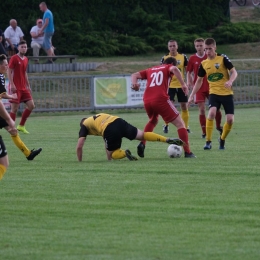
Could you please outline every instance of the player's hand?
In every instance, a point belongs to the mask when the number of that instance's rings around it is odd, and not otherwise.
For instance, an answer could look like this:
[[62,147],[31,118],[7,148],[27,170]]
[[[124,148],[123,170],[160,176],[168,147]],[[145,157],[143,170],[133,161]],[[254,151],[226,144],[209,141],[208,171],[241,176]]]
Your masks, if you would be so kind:
[[16,86],[15,85],[11,85],[11,91],[12,93],[16,93],[17,91]]
[[192,96],[190,96],[188,100],[188,106],[190,106],[193,102],[194,100]]
[[183,91],[186,96],[189,94],[189,90],[186,84],[184,84],[183,86],[182,84],[182,89]]
[[227,88],[231,89],[232,88],[232,84],[233,82],[229,80],[230,81],[225,82],[224,86]]
[[17,99],[18,97],[17,98],[17,93],[12,93],[14,94],[11,94],[12,99]]
[[131,87],[133,90],[138,91],[139,91],[140,87],[140,84],[138,83],[134,83],[136,84],[132,84]]

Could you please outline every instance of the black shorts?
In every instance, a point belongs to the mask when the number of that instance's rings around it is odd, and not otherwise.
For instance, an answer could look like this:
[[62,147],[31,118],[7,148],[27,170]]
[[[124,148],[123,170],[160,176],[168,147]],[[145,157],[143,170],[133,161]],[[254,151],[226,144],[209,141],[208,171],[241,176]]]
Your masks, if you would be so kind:
[[2,118],[0,116],[0,128],[4,128],[4,127],[8,126],[7,122]]
[[124,120],[120,118],[118,118],[106,127],[103,138],[104,138],[106,145],[106,149],[109,151],[113,151],[119,149],[121,146],[123,136],[124,137],[130,140],[132,140],[136,138],[137,132],[137,128],[133,126]]
[[234,104],[233,95],[229,95],[221,96],[223,95],[210,94],[209,96],[209,100],[208,107],[216,107],[218,111],[219,110],[221,105],[223,106],[225,113],[226,114],[234,114]]
[[2,136],[0,136],[0,158],[1,158],[7,155],[7,151],[5,145],[3,141]]
[[177,101],[180,103],[184,103],[188,102],[188,98],[183,91],[182,88],[169,88],[168,93],[169,96],[171,101],[175,101],[175,95],[177,95]]

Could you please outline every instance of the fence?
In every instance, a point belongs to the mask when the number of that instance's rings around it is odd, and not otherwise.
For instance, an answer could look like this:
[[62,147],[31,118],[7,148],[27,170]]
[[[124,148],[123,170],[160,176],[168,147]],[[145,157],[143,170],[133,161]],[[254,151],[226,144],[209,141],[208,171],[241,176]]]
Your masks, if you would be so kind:
[[[113,96],[115,101],[117,97],[117,93],[124,92],[131,91],[129,84],[131,75],[85,76],[54,76],[46,77],[34,76],[29,78],[30,83],[33,91],[33,96],[36,107],[34,111],[37,112],[73,111],[85,110],[89,110],[93,111],[100,107],[95,105],[96,96],[105,93],[107,98],[109,92],[114,91]],[[238,76],[233,86],[234,92],[234,98],[235,104],[247,104],[260,103],[260,70],[238,70]],[[109,86],[103,86],[104,88],[102,92],[97,92],[96,80],[101,78],[105,78],[110,80]],[[131,107],[129,102],[113,105],[113,102],[108,102],[107,105],[103,105],[101,109],[122,108]],[[117,82],[111,87],[111,81],[118,79],[126,78],[125,89]],[[142,107],[142,102],[135,104],[132,107]],[[140,101],[142,100],[142,94],[139,93],[135,95],[138,96]],[[133,98],[134,93],[128,93],[126,99],[130,96]]]

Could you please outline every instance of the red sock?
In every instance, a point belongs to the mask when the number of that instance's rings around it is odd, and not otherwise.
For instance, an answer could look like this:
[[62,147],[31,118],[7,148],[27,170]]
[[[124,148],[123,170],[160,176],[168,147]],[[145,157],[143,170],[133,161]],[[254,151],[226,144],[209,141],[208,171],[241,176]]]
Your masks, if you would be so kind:
[[14,122],[16,118],[16,114],[12,112],[10,112],[10,116],[13,120]]
[[29,110],[26,108],[23,113],[22,116],[20,123],[21,126],[24,126],[27,119],[31,113],[31,110]]
[[220,110],[219,109],[216,113],[215,119],[216,121],[216,128],[221,128],[221,124],[222,114]]
[[186,128],[181,128],[179,129],[178,130],[178,135],[181,140],[184,141],[185,144],[183,146],[184,151],[188,153],[192,152],[190,150],[189,144],[188,135]]
[[206,116],[204,115],[199,115],[199,119],[202,131],[203,134],[206,134]]

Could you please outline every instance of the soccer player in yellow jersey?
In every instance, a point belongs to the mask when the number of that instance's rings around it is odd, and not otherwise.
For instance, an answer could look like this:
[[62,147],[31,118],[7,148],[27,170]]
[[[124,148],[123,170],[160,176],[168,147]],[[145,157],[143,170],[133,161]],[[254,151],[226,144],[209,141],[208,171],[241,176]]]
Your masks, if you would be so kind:
[[[181,117],[183,120],[186,128],[189,133],[190,133],[190,131],[188,127],[189,118],[188,103],[188,98],[185,94],[182,89],[182,87],[176,76],[173,76],[170,83],[169,88],[168,95],[170,96],[170,100],[173,102],[175,101],[174,99],[177,94],[177,99],[180,104],[181,112]],[[169,54],[164,56],[161,61],[161,65],[168,57],[172,57],[175,58],[177,62],[176,66],[180,71],[183,78],[184,80],[184,74],[186,70],[188,63],[188,59],[186,55],[178,53],[178,44],[176,40],[171,40],[168,42],[168,46]],[[165,122],[165,124],[163,128],[164,133],[168,133],[168,123],[170,122]]]
[[138,159],[134,156],[133,156],[129,150],[123,150],[119,148],[121,148],[122,138],[124,137],[130,140],[142,140],[164,142],[170,144],[183,145],[183,141],[177,138],[168,138],[157,134],[152,132],[143,132],[117,116],[110,115],[110,114],[101,113],[87,118],[83,118],[80,123],[79,139],[77,145],[76,150],[78,161],[82,161],[83,151],[83,147],[87,136],[90,135],[102,136],[104,140],[105,144],[105,148],[108,160],[115,159],[121,159],[126,157],[132,161]]
[[226,55],[216,54],[216,43],[213,38],[209,38],[205,40],[205,51],[207,55],[207,59],[201,62],[198,73],[198,77],[192,92],[190,95],[188,102],[191,103],[193,102],[194,96],[200,88],[202,84],[204,77],[206,74],[209,85],[209,108],[208,117],[206,123],[206,143],[203,150],[210,150],[212,146],[211,146],[213,127],[213,121],[216,115],[216,112],[222,104],[226,115],[226,121],[223,127],[223,131],[219,139],[219,149],[225,149],[225,140],[230,131],[231,131],[234,120],[234,106],[232,85],[237,76],[237,72],[233,65],[229,59]]

